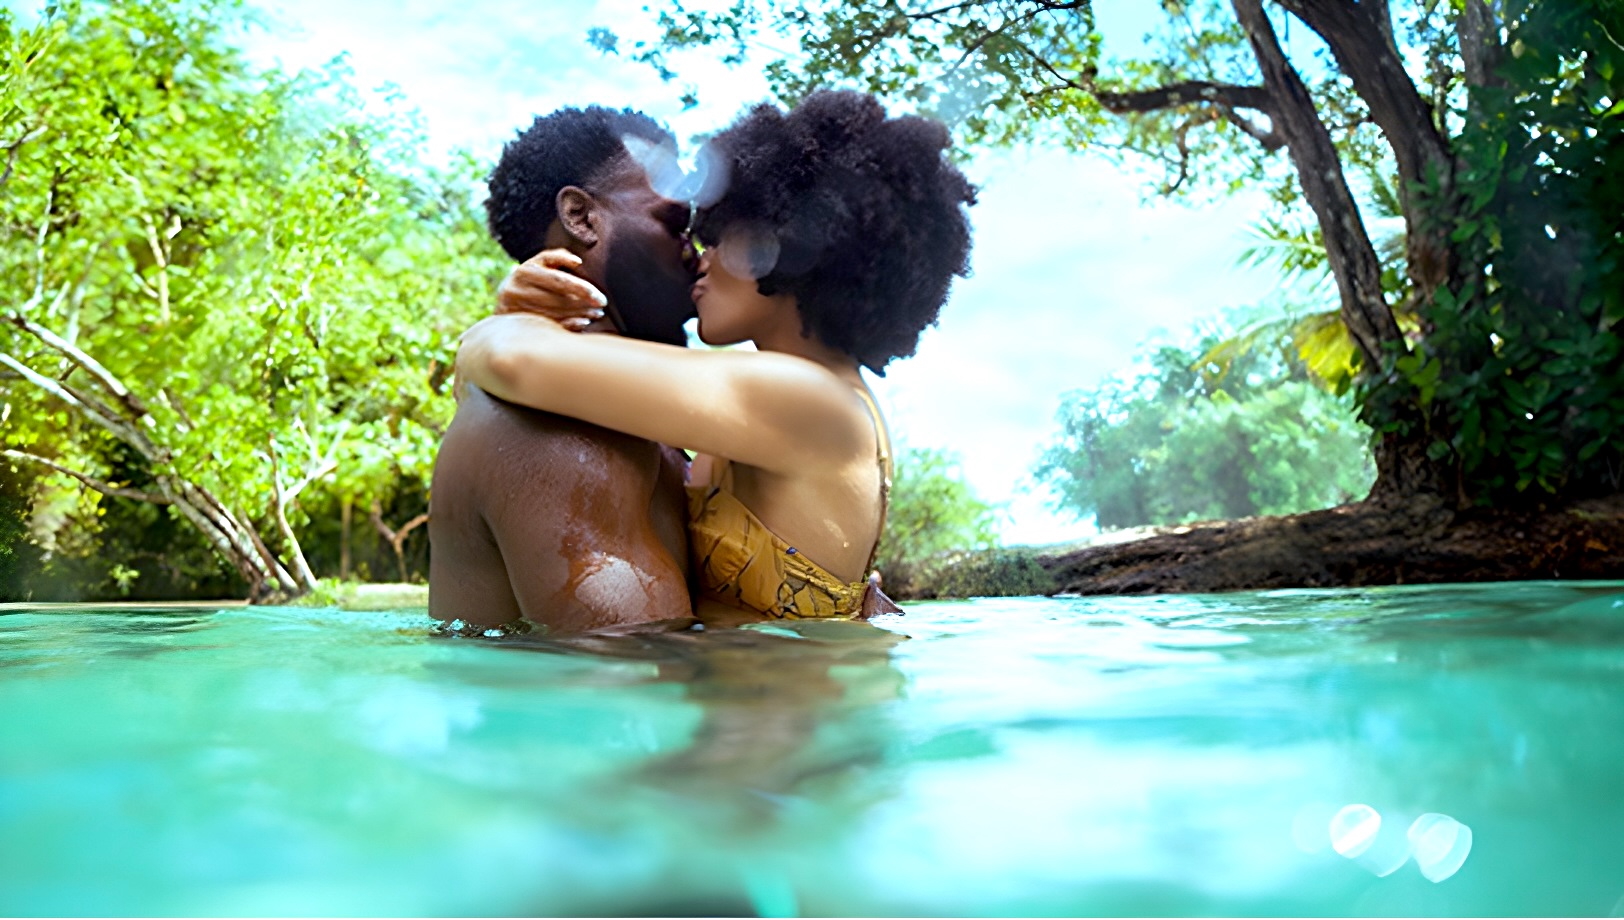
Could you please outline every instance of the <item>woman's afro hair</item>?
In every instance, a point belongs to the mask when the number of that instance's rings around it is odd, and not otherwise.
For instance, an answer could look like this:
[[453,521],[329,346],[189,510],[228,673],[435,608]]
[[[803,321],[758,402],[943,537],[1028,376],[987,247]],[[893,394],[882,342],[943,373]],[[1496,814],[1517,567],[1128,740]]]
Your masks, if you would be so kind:
[[542,250],[548,228],[556,218],[556,196],[563,187],[573,185],[590,191],[629,155],[624,139],[630,135],[659,145],[675,145],[671,134],[647,116],[630,109],[618,111],[593,105],[584,109],[565,108],[535,119],[532,125],[504,147],[501,157],[487,181],[489,194],[486,204],[488,224],[492,236],[514,260],[522,262]]
[[891,359],[913,355],[923,330],[936,322],[954,275],[967,276],[971,235],[966,206],[975,203],[975,189],[945,155],[950,136],[941,122],[914,116],[888,118],[882,105],[866,92],[823,90],[812,93],[786,114],[769,102],[755,106],[710,142],[731,180],[719,200],[696,215],[695,233],[712,246],[734,227],[775,236],[776,263],[757,282],[763,295],[787,293],[796,297],[805,331],[880,374]]

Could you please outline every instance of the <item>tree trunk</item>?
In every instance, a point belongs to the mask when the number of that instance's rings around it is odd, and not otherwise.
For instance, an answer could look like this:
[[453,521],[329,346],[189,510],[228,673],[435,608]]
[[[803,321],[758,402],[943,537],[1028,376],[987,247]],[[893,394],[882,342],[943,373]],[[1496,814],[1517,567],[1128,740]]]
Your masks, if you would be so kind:
[[1500,23],[1491,6],[1483,0],[1467,0],[1461,15],[1459,29],[1459,43],[1467,85],[1473,87],[1497,87],[1504,84],[1496,72],[1505,51],[1499,39]]
[[[1460,271],[1458,255],[1450,239],[1454,161],[1447,143],[1433,122],[1432,112],[1403,67],[1393,36],[1389,9],[1385,0],[1281,0],[1281,4],[1327,41],[1343,73],[1348,76],[1392,148],[1399,170],[1401,200],[1406,222],[1407,258],[1411,306],[1430,301],[1439,286],[1457,283]],[[1341,315],[1362,352],[1366,374],[1386,374],[1392,351],[1408,349],[1381,288],[1381,267],[1347,183],[1334,144],[1301,79],[1284,55],[1260,0],[1233,0],[1239,21],[1247,33],[1275,101],[1276,128],[1284,135],[1305,195],[1316,214],[1342,300]],[[1417,405],[1400,411],[1406,430],[1382,435],[1373,453],[1379,475],[1370,497],[1379,502],[1403,502],[1420,495],[1454,496],[1453,471],[1426,456],[1431,433]],[[1422,200],[1416,189],[1429,180],[1437,184],[1438,196]]]
[[[1395,434],[1381,435],[1373,449],[1373,458],[1377,471],[1377,479],[1367,500],[1380,504],[1401,505],[1420,496],[1434,496],[1453,499],[1458,488],[1457,478],[1449,468],[1427,456],[1429,436],[1413,433],[1407,436]],[[1421,419],[1415,418],[1411,423],[1419,428]]]
[[352,499],[345,497],[342,502],[341,507],[340,579],[346,581],[350,578],[351,560],[351,542],[353,507]]
[[1232,0],[1237,16],[1250,41],[1273,100],[1272,116],[1277,131],[1284,137],[1306,199],[1315,212],[1341,298],[1341,315],[1370,368],[1379,366],[1387,346],[1402,342],[1402,336],[1381,289],[1381,265],[1366,231],[1333,142],[1304,83],[1285,55],[1260,0]]
[[[1386,0],[1366,0],[1355,4],[1345,0],[1280,0],[1282,4],[1326,41],[1342,73],[1348,77],[1393,151],[1399,174],[1399,193],[1406,223],[1407,268],[1415,302],[1429,302],[1438,286],[1456,281],[1459,268],[1457,252],[1449,237],[1452,227],[1446,218],[1453,210],[1454,158],[1428,104],[1405,69],[1393,37],[1391,17]],[[1438,198],[1425,202],[1418,200],[1417,188],[1430,182],[1437,184]],[[1481,0],[1471,0],[1468,6],[1481,5]]]
[[191,483],[177,482],[166,475],[158,478],[162,492],[184,517],[200,530],[216,550],[233,565],[249,587],[250,601],[259,602],[295,596],[301,592],[286,571],[265,549],[257,534],[231,516],[211,494]]

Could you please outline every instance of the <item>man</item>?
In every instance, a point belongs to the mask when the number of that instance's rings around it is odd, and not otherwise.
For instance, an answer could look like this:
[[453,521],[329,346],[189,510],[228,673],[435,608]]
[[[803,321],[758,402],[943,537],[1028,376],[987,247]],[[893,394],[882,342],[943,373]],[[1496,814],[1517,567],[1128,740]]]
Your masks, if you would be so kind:
[[[686,580],[686,520],[682,454],[654,443],[571,419],[508,404],[467,386],[438,455],[431,494],[430,613],[478,629],[524,620],[560,633],[607,629],[692,616]],[[539,119],[506,148],[490,179],[489,224],[495,239],[520,263],[544,249],[565,248],[581,260],[572,271],[604,292],[603,314],[585,330],[683,345],[683,323],[694,314],[688,291],[694,276],[683,264],[683,234],[690,218],[688,205],[660,196],[627,145],[669,147],[674,139],[640,112],[566,108]]]

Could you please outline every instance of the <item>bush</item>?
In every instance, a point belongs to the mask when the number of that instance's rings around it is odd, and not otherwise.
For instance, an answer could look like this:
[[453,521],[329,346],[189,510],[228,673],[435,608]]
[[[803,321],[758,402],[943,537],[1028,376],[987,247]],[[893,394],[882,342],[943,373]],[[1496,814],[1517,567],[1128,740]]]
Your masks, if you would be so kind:
[[1040,562],[1038,551],[1026,547],[942,553],[925,561],[914,569],[914,577],[903,597],[910,599],[1030,596],[1054,594],[1058,587],[1054,578]]
[[963,481],[957,456],[942,449],[903,448],[898,451],[887,522],[875,566],[882,573],[888,593],[898,596],[913,596],[913,585],[927,562],[945,552],[992,548],[996,541],[994,507],[976,497],[972,489]]

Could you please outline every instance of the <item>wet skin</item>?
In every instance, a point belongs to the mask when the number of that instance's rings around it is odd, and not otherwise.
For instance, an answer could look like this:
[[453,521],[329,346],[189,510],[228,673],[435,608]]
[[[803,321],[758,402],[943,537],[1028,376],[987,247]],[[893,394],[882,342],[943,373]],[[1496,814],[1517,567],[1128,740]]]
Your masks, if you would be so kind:
[[[625,628],[690,618],[692,612],[686,578],[685,457],[661,445],[584,422],[507,403],[467,385],[437,457],[431,494],[430,614],[444,620],[459,619],[472,626],[497,626],[522,618],[556,633]],[[627,164],[594,195],[569,187],[559,193],[559,218],[548,233],[547,246],[568,248],[582,259],[576,274],[609,293],[608,315],[593,331],[613,332],[615,326],[640,339],[683,343],[682,323],[693,313],[687,290],[693,277],[682,265],[680,233],[686,225],[687,207],[655,194],[641,169]]]

